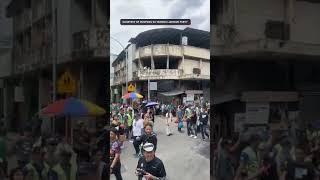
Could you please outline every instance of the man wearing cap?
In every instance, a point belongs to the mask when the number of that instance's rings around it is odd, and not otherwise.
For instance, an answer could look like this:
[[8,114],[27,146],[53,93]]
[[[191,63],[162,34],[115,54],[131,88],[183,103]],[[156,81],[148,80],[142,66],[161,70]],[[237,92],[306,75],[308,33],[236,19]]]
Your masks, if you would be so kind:
[[139,159],[136,171],[136,174],[141,180],[143,176],[146,180],[164,180],[166,177],[166,173],[165,168],[163,163],[160,159],[155,156],[154,145],[151,143],[147,143],[143,145],[144,155],[144,156]]

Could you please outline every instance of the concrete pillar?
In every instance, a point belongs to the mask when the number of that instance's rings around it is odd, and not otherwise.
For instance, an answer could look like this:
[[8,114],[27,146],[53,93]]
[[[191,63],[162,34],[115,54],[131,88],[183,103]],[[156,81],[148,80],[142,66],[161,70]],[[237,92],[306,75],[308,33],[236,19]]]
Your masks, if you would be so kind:
[[153,43],[151,46],[151,69],[155,69],[155,66],[153,56]]
[[140,53],[142,53],[140,51],[141,49],[140,48],[138,49],[139,61],[138,59],[139,65],[139,69],[143,69],[143,66],[142,65]]
[[3,85],[3,94],[2,92],[3,98],[3,116],[5,125],[7,128],[9,124],[8,120],[7,116],[8,118],[8,105],[7,100],[8,98],[6,82],[4,80]]
[[42,93],[41,95],[42,90],[42,86],[41,71],[38,76],[38,112],[40,112],[42,107],[42,95],[41,97]]
[[91,0],[91,23],[93,27],[96,23],[96,0]]
[[167,61],[166,69],[170,69],[169,64],[169,60],[170,62],[169,57],[169,42],[166,47]]
[[185,62],[184,55],[184,45],[181,45],[181,49],[182,61],[182,69],[184,69]]

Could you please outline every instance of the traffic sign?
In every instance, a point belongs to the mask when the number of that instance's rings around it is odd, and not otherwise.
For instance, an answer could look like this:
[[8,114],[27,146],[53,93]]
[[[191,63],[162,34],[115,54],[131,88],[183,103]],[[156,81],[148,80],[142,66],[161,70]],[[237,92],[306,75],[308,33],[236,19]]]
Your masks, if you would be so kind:
[[136,89],[135,84],[134,86],[131,82],[130,85],[128,87],[128,92],[132,92],[136,91]]
[[59,79],[57,85],[57,89],[58,93],[62,94],[65,93],[72,93],[72,94],[76,92],[76,80],[74,79],[69,71],[66,71]]

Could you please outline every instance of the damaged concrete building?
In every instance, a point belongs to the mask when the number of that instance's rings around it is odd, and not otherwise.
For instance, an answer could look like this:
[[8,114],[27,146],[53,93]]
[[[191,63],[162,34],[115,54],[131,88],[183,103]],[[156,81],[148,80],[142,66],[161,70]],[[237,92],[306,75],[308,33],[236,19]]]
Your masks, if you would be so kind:
[[[210,39],[209,32],[196,29],[188,28],[182,30],[170,28],[162,28],[145,31],[139,34],[134,38],[130,38],[130,43],[125,50],[121,52],[117,58],[112,64],[114,68],[114,80],[113,93],[114,99],[120,99],[122,95],[126,93],[126,82],[135,86],[137,92],[142,94],[146,98],[148,94],[148,80],[157,83],[156,90],[152,89],[150,96],[152,100],[157,100],[165,102],[171,102],[174,98],[177,103],[189,101],[196,101],[205,100],[209,101],[210,97],[209,89],[210,75]],[[125,61],[127,56],[128,62]]]
[[291,125],[297,127],[297,130],[303,130],[308,124],[320,119],[320,112],[318,108],[320,104],[320,65],[319,61],[320,53],[320,25],[318,19],[320,15],[320,1],[301,0],[297,1],[291,0],[263,0],[259,1],[239,0],[214,0],[213,5],[213,13],[211,33],[212,43],[211,54],[215,59],[213,67],[214,77],[214,88],[212,88],[215,117],[213,123],[214,131],[218,137],[228,137],[238,134],[244,126],[261,129],[268,125],[275,130],[286,129]]
[[[4,87],[6,90],[6,109],[5,118],[10,130],[19,130],[19,126],[24,126],[45,106],[54,100],[53,80],[56,76],[56,83],[66,71],[69,71],[75,81],[75,89],[71,94],[76,97],[86,99],[106,107],[107,96],[106,85],[109,80],[106,70],[108,66],[108,58],[109,54],[108,47],[107,10],[107,2],[103,0],[12,0],[7,7],[7,16],[13,19],[13,38],[12,75],[4,79]],[[43,131],[52,129],[53,125],[49,120],[45,119],[43,125]],[[64,133],[64,120],[57,121],[56,129]],[[56,99],[68,97],[65,93],[60,93],[56,91]],[[55,63],[56,65],[56,71],[53,69]]]

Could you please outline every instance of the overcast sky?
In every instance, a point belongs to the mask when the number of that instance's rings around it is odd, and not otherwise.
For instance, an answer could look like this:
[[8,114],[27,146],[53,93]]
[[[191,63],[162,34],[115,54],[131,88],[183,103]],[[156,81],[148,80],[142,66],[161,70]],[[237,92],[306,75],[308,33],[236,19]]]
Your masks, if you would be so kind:
[[[121,52],[122,48],[113,38],[117,39],[124,46],[128,45],[128,40],[132,37],[134,37],[141,32],[151,29],[167,27],[182,29],[189,27],[209,31],[210,29],[210,0],[119,0],[115,1],[111,1],[110,4],[111,8],[110,17],[110,36],[111,34],[110,43],[110,49],[111,53],[119,54]],[[141,25],[120,26],[120,19],[127,19],[125,18],[132,19],[132,18],[139,19],[143,18],[164,19],[191,19],[191,26],[158,26],[153,25],[149,26]]]

